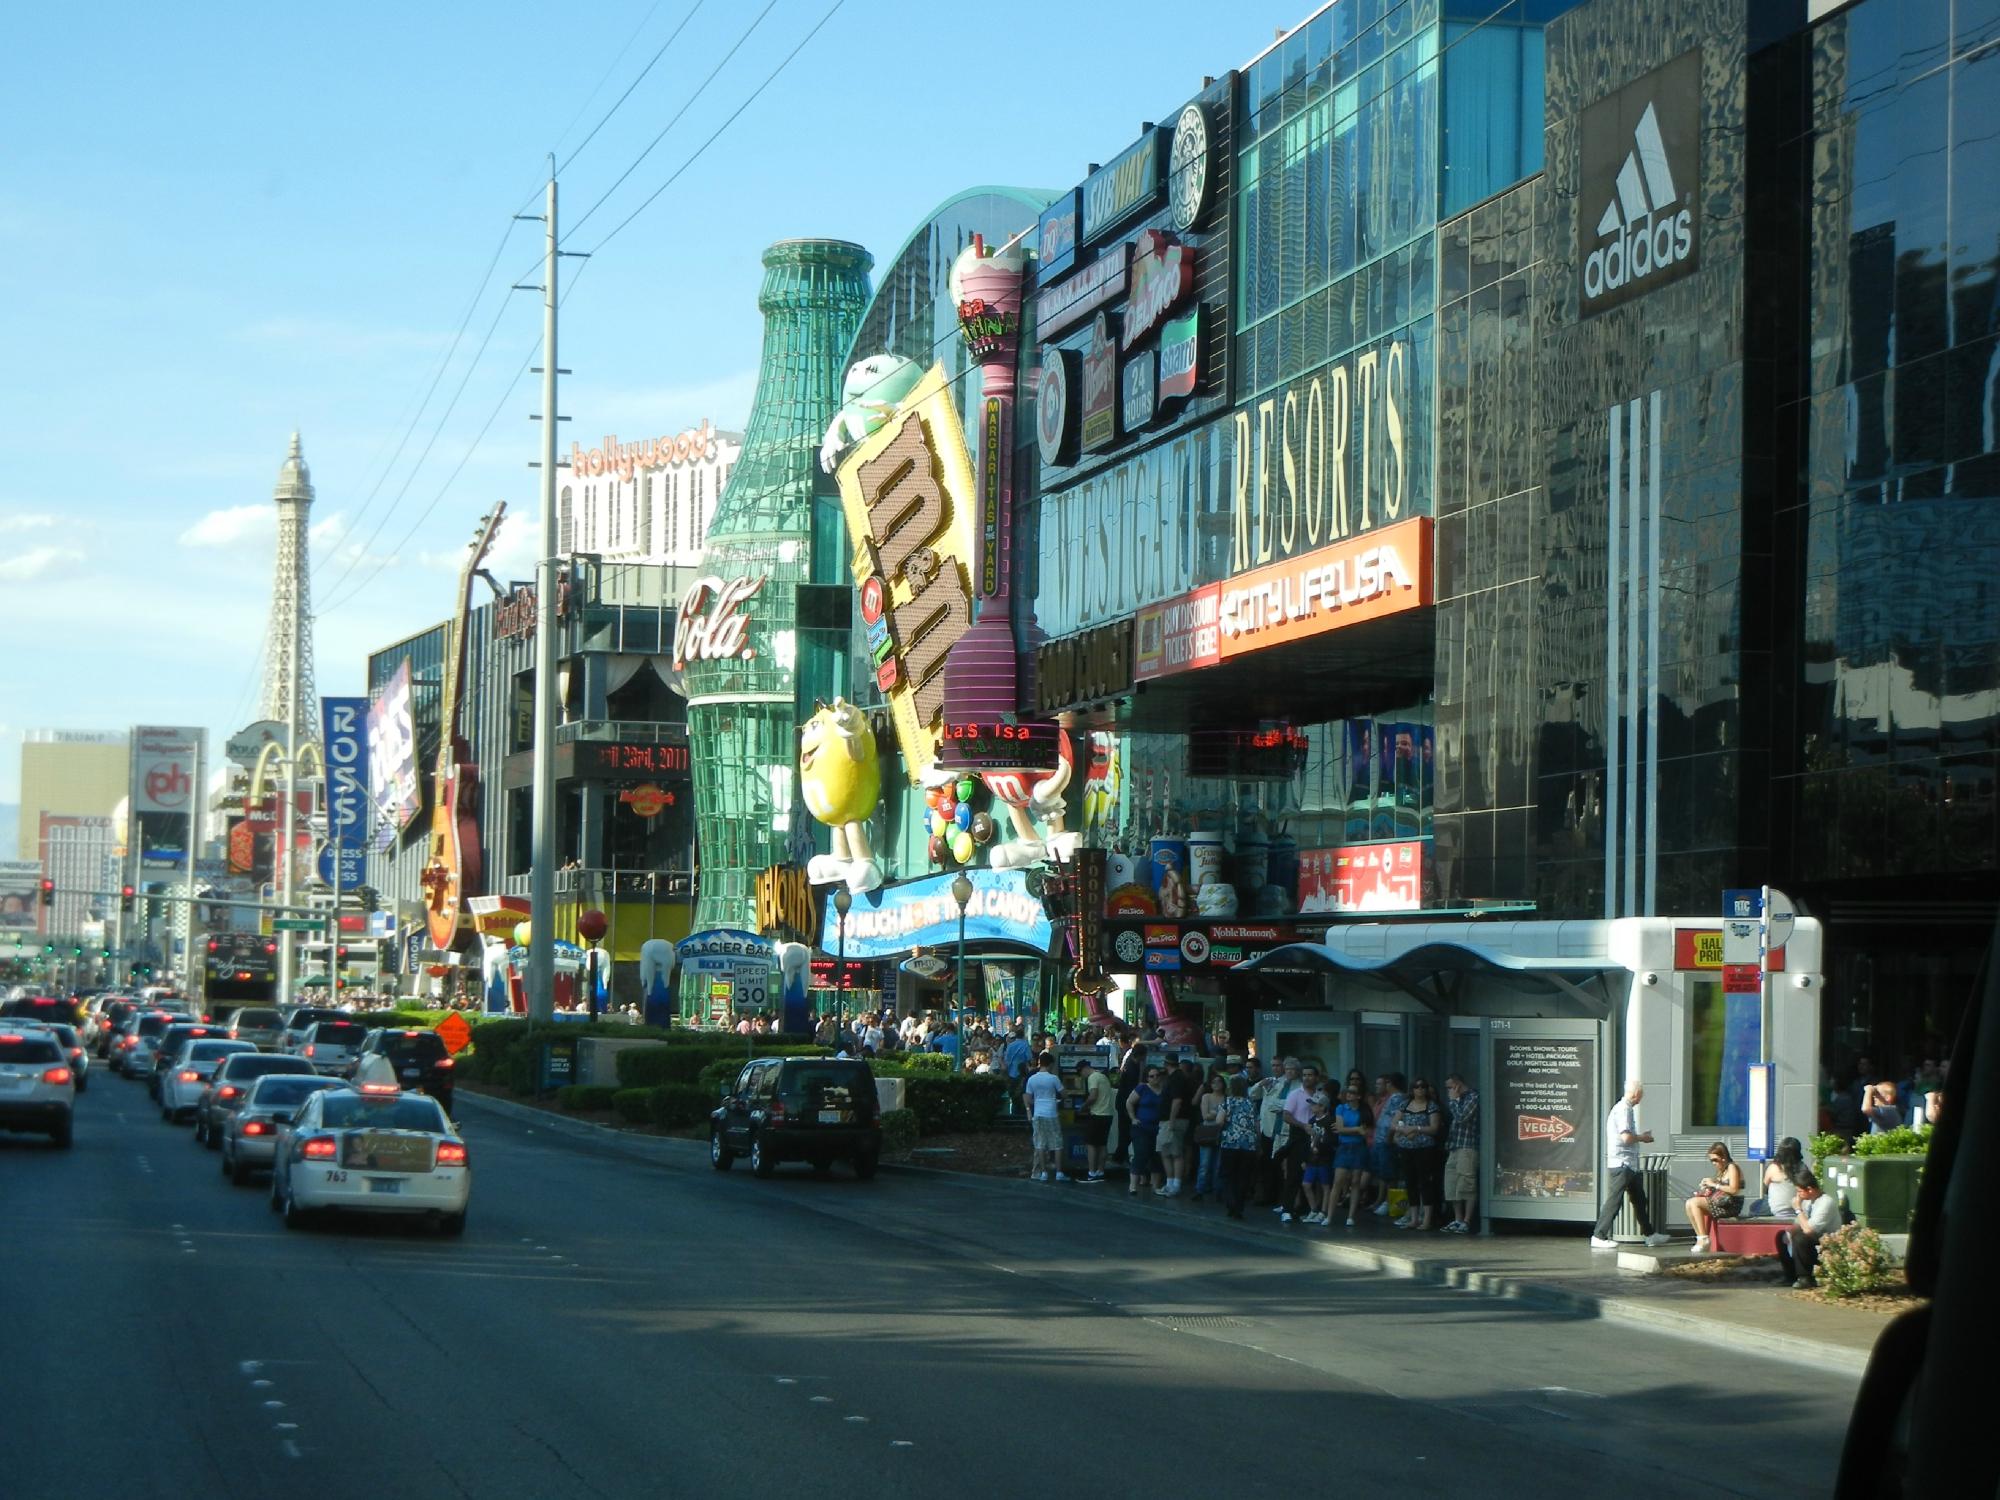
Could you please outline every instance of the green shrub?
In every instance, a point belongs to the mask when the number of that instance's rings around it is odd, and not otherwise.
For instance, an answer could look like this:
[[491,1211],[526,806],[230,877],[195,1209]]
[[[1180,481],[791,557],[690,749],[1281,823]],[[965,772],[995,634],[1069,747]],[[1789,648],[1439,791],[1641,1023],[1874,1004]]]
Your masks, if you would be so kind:
[[1005,1075],[970,1074],[951,1076],[905,1076],[905,1097],[909,1109],[916,1115],[920,1134],[927,1136],[950,1133],[980,1132],[989,1128],[1007,1096]]
[[738,1056],[732,1056],[712,1061],[701,1070],[697,1082],[711,1101],[718,1099],[723,1085],[733,1083],[744,1065],[744,1059]]
[[1889,1254],[1877,1232],[1852,1223],[1823,1238],[1820,1244],[1816,1278],[1826,1300],[1833,1300],[1873,1290],[1887,1284],[1894,1278],[1894,1268]]
[[613,1112],[621,1121],[634,1124],[648,1123],[651,1119],[651,1103],[653,1090],[646,1088],[622,1088],[612,1093],[611,1106]]
[[1895,1128],[1880,1134],[1866,1135],[1856,1138],[1851,1153],[1858,1158],[1894,1154],[1927,1154],[1933,1129],[1928,1125],[1919,1129],[1905,1126]]
[[715,1103],[714,1096],[693,1083],[668,1083],[652,1089],[650,1096],[650,1116],[654,1124],[668,1128],[679,1128],[695,1124],[707,1118]]
[[1806,1147],[1806,1154],[1811,1161],[1816,1176],[1824,1177],[1827,1160],[1847,1154],[1849,1145],[1848,1138],[1834,1132],[1821,1132],[1811,1137]]
[[882,1133],[882,1147],[885,1154],[892,1156],[906,1155],[915,1145],[920,1135],[917,1114],[912,1108],[886,1110],[879,1116]]
[[[654,1087],[670,1083],[698,1083],[709,1068],[726,1064],[739,1070],[751,1050],[740,1039],[728,1041],[710,1041],[705,1044],[685,1043],[622,1050],[615,1059],[620,1083],[627,1087]],[[823,1055],[827,1049],[764,1038],[758,1038],[754,1055]]]
[[616,1087],[593,1085],[568,1085],[557,1090],[557,1100],[563,1109],[573,1111],[600,1111],[612,1108],[612,1100],[617,1091]]

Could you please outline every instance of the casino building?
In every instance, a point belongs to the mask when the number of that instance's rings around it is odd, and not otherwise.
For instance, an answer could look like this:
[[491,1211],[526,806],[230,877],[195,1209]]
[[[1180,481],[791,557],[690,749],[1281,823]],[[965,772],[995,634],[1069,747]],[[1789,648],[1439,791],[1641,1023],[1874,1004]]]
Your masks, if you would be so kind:
[[[1150,1007],[1340,1066],[1461,1071],[1506,1092],[1535,1048],[1561,1048],[1600,1092],[1628,1068],[1648,1079],[1678,1155],[1745,1126],[1760,1087],[1785,1133],[1815,1129],[1821,1068],[1838,1077],[1858,1052],[1906,1068],[1949,1041],[2000,904],[1994,784],[2000,745],[2000,354],[2000,198],[1971,185],[1996,180],[1996,23],[1879,0],[1814,5],[1334,0],[1235,71],[1181,101],[1044,212],[1022,321],[1034,433],[1017,542],[1017,631],[1035,657],[1024,707],[1090,737],[1099,768],[1082,817],[1106,864],[1103,960]],[[1769,885],[1791,896],[1800,920],[1764,969],[1723,952],[1725,893]],[[1532,1215],[1549,1184],[1510,1168],[1496,1195]]]

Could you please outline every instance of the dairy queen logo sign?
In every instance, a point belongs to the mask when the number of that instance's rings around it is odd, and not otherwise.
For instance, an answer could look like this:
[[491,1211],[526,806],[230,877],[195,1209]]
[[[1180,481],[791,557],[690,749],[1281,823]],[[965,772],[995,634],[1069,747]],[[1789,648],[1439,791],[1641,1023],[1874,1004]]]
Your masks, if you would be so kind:
[[690,588],[681,601],[675,628],[673,667],[678,672],[694,661],[752,660],[756,652],[747,642],[751,619],[746,607],[767,581],[766,576],[734,579],[726,583],[715,577],[703,577]]

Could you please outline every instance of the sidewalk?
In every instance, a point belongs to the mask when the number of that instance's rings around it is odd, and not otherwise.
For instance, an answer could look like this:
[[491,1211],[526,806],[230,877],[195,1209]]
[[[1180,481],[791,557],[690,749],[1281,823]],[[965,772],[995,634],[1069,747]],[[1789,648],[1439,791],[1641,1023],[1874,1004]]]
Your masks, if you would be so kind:
[[[1450,1236],[1399,1231],[1372,1215],[1352,1230],[1280,1224],[1268,1209],[1250,1208],[1243,1222],[1229,1221],[1215,1204],[1129,1195],[1118,1178],[1100,1185],[1054,1184],[885,1162],[882,1171],[912,1178],[947,1177],[960,1186],[983,1184],[996,1193],[1067,1193],[1082,1211],[1117,1213],[1167,1224],[1205,1236],[1493,1297],[1516,1299],[1708,1344],[1724,1356],[1747,1353],[1858,1378],[1887,1316],[1785,1294],[1775,1283],[1775,1262],[1770,1284],[1707,1284],[1658,1273],[1662,1266],[1689,1259],[1688,1242],[1656,1252],[1640,1247],[1593,1253],[1579,1236]],[[706,1161],[707,1146],[699,1140],[631,1134],[490,1096],[460,1090],[457,1101],[594,1149],[646,1161],[695,1164]]]

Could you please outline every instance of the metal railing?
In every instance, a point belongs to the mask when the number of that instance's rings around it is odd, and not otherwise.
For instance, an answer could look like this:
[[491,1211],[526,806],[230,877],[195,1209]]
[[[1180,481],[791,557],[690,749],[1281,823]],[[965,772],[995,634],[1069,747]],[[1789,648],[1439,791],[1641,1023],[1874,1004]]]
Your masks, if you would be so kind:
[[650,742],[679,744],[686,742],[687,730],[685,724],[655,721],[634,721],[603,719],[574,720],[557,725],[557,742],[587,741],[637,743]]

